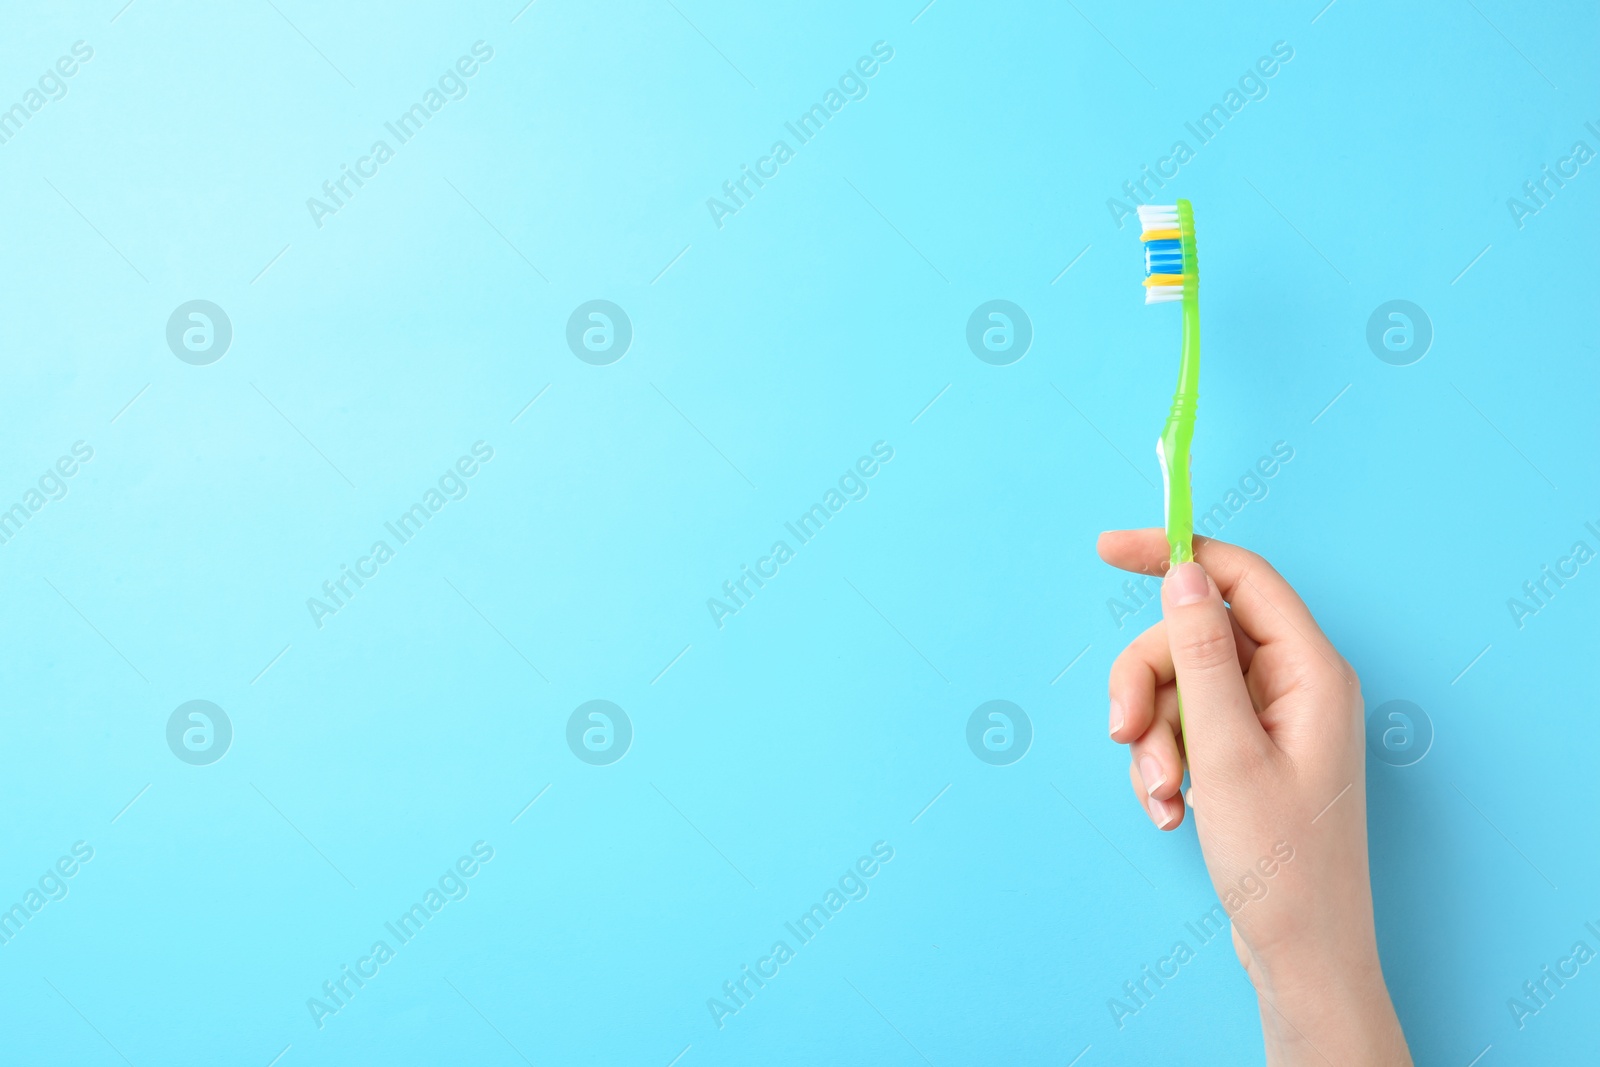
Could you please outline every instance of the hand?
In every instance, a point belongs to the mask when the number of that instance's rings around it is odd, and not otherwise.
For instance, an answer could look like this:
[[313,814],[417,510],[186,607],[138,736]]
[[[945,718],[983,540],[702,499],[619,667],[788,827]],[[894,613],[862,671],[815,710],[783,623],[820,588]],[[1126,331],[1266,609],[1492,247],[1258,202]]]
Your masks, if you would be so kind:
[[[1236,546],[1196,537],[1196,562],[1178,565],[1162,582],[1163,619],[1139,636],[1117,657],[1110,674],[1111,737],[1131,747],[1130,777],[1137,799],[1157,827],[1168,832],[1182,824],[1185,807],[1180,791],[1187,756],[1196,829],[1212,883],[1232,921],[1234,946],[1258,994],[1269,1064],[1411,1064],[1382,976],[1376,944],[1367,854],[1363,706],[1358,680],[1288,583],[1260,557]],[[1097,547],[1104,561],[1126,570],[1159,575],[1168,569],[1168,546],[1161,529],[1105,532]]]

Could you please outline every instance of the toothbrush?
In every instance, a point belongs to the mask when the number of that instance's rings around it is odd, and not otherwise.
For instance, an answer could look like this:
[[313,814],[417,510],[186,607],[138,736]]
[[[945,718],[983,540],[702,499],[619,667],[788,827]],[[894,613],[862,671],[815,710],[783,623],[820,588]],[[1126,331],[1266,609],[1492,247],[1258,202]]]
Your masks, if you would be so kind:
[[1200,362],[1199,273],[1192,205],[1182,198],[1173,206],[1142,205],[1138,208],[1146,259],[1146,303],[1181,302],[1183,314],[1182,351],[1178,379],[1171,408],[1157,445],[1164,486],[1165,524],[1171,567],[1193,559],[1193,513],[1190,481],[1191,447],[1197,403]]
[[[1146,261],[1146,303],[1181,302],[1183,317],[1182,346],[1179,373],[1171,407],[1156,448],[1163,476],[1165,528],[1169,549],[1169,568],[1193,559],[1193,511],[1191,485],[1191,448],[1197,404],[1200,362],[1199,271],[1192,206],[1188,200],[1179,199],[1174,206],[1145,205],[1138,208]],[[1184,730],[1182,692],[1178,694],[1179,733]]]

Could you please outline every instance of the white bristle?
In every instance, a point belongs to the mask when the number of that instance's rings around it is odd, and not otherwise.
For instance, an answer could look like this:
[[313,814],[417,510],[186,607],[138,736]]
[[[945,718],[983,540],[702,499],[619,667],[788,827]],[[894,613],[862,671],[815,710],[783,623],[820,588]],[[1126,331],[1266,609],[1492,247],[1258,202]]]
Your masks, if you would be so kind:
[[1141,217],[1147,214],[1170,214],[1175,216],[1177,213],[1177,205],[1141,205],[1136,208],[1138,213]]
[[1168,286],[1151,286],[1146,289],[1146,295],[1145,304],[1151,304],[1165,302],[1174,302],[1182,299],[1184,286],[1180,285],[1170,285]]

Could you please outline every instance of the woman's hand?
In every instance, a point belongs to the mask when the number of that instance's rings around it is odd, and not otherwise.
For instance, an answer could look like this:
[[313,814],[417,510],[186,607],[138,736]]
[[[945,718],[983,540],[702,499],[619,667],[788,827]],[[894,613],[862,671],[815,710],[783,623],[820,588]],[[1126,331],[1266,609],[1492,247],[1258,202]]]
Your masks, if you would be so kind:
[[[1110,673],[1111,737],[1130,747],[1134,795],[1157,827],[1170,832],[1182,823],[1185,807],[1180,792],[1187,760],[1196,828],[1212,883],[1232,920],[1234,947],[1258,992],[1269,1064],[1411,1064],[1379,967],[1367,857],[1363,704],[1358,680],[1288,583],[1261,557],[1235,546],[1196,537],[1196,562],[1179,565],[1162,582],[1163,620],[1135,639],[1117,658]],[[1168,569],[1168,545],[1161,529],[1107,532],[1098,541],[1103,560],[1128,571],[1160,575]]]

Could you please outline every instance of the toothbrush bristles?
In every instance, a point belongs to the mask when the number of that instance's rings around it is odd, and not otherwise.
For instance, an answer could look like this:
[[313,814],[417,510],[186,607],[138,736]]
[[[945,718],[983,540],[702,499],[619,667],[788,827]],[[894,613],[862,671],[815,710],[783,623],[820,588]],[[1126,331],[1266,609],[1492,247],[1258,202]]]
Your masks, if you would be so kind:
[[1184,270],[1184,260],[1176,205],[1142,205],[1136,208],[1141,226],[1141,239],[1145,245],[1146,291],[1145,304],[1181,301],[1190,280]]

